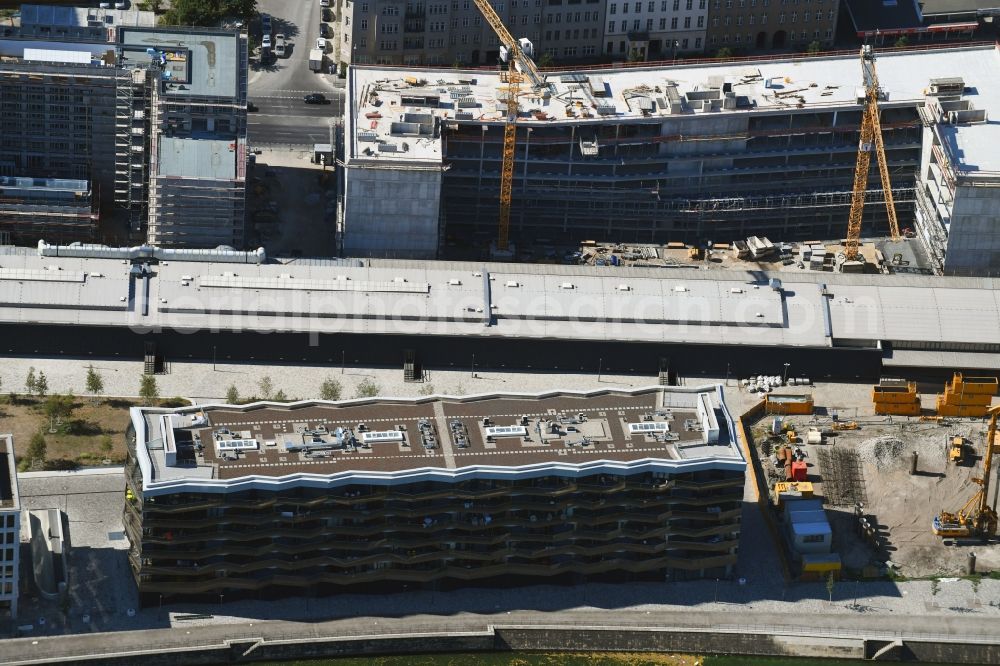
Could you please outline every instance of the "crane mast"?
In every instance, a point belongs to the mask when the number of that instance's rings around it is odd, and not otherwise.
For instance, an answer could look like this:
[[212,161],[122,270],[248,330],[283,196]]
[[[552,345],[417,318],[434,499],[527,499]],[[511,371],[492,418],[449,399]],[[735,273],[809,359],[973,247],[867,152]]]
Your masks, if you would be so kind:
[[516,140],[516,124],[518,115],[520,88],[523,78],[527,77],[536,91],[546,86],[545,80],[530,57],[523,50],[520,44],[507,29],[502,20],[487,0],[475,0],[475,4],[507,50],[508,71],[505,76],[501,96],[506,106],[506,112],[500,190],[500,204],[497,241],[497,250],[504,251],[509,247],[509,226],[512,197],[512,186]]
[[857,257],[872,148],[876,152],[892,239],[897,241],[900,236],[880,122],[880,113],[878,104],[882,91],[879,85],[875,64],[875,55],[871,47],[866,45],[861,49],[861,60],[864,77],[865,103],[862,115],[861,133],[856,163],[847,237],[845,247],[845,256],[848,261],[855,261]]

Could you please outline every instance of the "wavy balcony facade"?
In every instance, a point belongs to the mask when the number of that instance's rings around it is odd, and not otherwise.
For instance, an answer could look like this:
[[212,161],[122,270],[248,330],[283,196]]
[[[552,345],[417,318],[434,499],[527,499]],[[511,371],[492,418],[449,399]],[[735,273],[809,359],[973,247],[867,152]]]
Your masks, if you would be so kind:
[[[191,428],[175,428],[168,438],[154,431],[163,410],[136,410],[130,434],[124,526],[130,544],[129,561],[144,604],[182,598],[216,601],[352,591],[388,591],[413,587],[441,589],[463,586],[640,579],[662,581],[729,575],[737,559],[745,466],[736,446],[709,443],[713,455],[676,460],[639,456],[640,439],[630,439],[608,418],[600,428],[611,435],[604,457],[575,463],[559,461],[570,456],[552,450],[554,461],[526,465],[450,467],[445,453],[442,468],[401,469],[394,479],[379,478],[372,469],[358,469],[332,474],[260,475],[235,476],[225,473],[226,460],[214,461],[207,450],[181,473],[157,458],[173,436],[180,442]],[[245,424],[221,408],[207,408],[180,420],[206,426],[205,432],[218,432],[220,423],[255,426],[282,418],[318,423],[318,413],[284,414],[291,406],[278,411],[244,410]],[[474,455],[501,455],[467,427]],[[731,424],[719,391],[718,400],[725,439],[730,436]],[[475,405],[465,404],[468,426],[483,420]],[[606,400],[595,400],[592,425],[608,406]],[[582,402],[574,404],[574,419],[587,424]],[[538,457],[537,442],[523,442],[527,455]],[[503,455],[516,464],[519,450]],[[646,409],[630,403],[616,406],[624,409]],[[265,444],[260,458],[273,459]],[[507,403],[489,407],[500,414]],[[679,455],[675,449],[664,450],[664,456]],[[664,389],[648,389],[650,398]]]

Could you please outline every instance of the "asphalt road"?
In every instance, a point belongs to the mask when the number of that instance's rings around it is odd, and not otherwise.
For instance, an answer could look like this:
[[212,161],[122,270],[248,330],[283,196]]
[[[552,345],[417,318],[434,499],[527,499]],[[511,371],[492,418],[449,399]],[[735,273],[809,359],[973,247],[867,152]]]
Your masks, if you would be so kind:
[[[272,18],[272,32],[284,34],[291,49],[287,57],[274,60],[258,69],[250,71],[248,99],[258,107],[259,111],[248,114],[248,139],[251,146],[308,146],[329,141],[329,118],[342,112],[343,88],[335,85],[336,77],[309,71],[308,54],[319,34],[321,11],[318,0],[260,0],[258,7],[260,12],[270,14]],[[307,105],[302,102],[303,95],[318,91],[334,101],[328,105]],[[259,35],[260,25],[256,22],[250,27],[253,33]]]
[[296,145],[310,146],[315,143],[327,143],[330,139],[330,123],[343,112],[343,96],[328,92],[322,93],[333,101],[329,104],[305,104],[302,99],[303,95],[278,94],[250,97],[259,110],[248,114],[248,131],[250,146],[279,145]]

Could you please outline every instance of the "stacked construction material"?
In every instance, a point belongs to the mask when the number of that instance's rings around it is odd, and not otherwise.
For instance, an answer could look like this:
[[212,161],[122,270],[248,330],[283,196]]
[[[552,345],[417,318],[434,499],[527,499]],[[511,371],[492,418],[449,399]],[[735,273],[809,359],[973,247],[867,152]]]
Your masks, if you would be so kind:
[[946,383],[944,393],[938,395],[936,404],[938,415],[954,417],[984,417],[992,401],[992,397],[997,394],[998,382],[997,377],[972,377],[964,378],[961,373],[955,373],[951,382]]
[[899,380],[883,379],[879,385],[873,386],[872,397],[875,413],[879,415],[897,415],[916,416],[920,415],[920,400],[916,387],[916,383]]

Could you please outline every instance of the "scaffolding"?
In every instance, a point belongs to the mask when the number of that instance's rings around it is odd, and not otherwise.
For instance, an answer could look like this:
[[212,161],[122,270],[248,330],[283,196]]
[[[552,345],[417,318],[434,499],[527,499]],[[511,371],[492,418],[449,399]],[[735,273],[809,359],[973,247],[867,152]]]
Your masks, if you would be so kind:
[[149,140],[151,133],[147,110],[150,106],[150,94],[149,75],[147,71],[139,68],[120,72],[116,82],[115,128],[115,160],[114,199],[116,204],[129,211],[130,230],[135,233],[140,231],[146,214],[147,196]]

